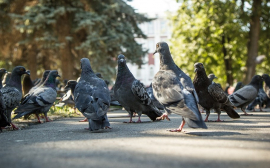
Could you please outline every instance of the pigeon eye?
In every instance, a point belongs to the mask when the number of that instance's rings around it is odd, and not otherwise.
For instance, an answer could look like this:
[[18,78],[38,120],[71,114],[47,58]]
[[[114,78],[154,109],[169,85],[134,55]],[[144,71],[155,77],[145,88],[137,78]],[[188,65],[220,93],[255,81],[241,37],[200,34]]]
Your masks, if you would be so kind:
[[156,48],[160,47],[159,46],[159,44],[156,44]]

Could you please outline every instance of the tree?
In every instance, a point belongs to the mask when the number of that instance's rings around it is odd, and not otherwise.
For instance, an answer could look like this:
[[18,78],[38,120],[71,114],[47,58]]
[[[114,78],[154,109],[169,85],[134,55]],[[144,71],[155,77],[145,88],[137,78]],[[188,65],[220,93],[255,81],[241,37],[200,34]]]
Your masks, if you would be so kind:
[[244,64],[242,61],[245,57],[245,45],[246,41],[242,39],[247,33],[241,29],[241,23],[237,22],[238,18],[237,12],[238,8],[234,1],[215,1],[207,0],[209,1],[198,0],[196,1],[182,1],[182,2],[177,14],[172,18],[173,28],[173,32],[171,41],[172,43],[172,51],[177,64],[193,76],[193,71],[194,69],[193,64],[196,62],[201,62],[205,64],[207,74],[212,73],[219,77],[218,80],[221,84],[227,83],[232,85],[234,79],[240,79],[241,77],[240,73],[234,73],[236,72],[243,71]]
[[[146,51],[141,48],[143,47],[134,40],[138,37],[142,39],[146,37],[137,25],[141,23],[151,21],[151,20],[143,15],[136,13],[132,7],[126,4],[125,0],[110,0],[106,1],[90,0],[22,0],[19,5],[19,0],[9,1],[8,6],[20,7],[22,12],[17,12],[10,10],[5,13],[12,22],[10,29],[18,33],[18,39],[14,40],[14,44],[8,45],[13,49],[17,46],[22,51],[19,55],[20,59],[16,59],[18,63],[24,64],[28,63],[27,67],[32,68],[32,74],[47,69],[57,68],[62,73],[63,79],[73,79],[79,76],[80,70],[80,59],[83,57],[89,57],[95,72],[101,72],[104,77],[109,80],[115,75],[116,57],[121,53],[125,54],[133,63],[142,64],[142,57]],[[8,58],[10,54],[3,52],[0,54]],[[36,70],[33,66],[37,63]],[[8,42],[11,39],[5,38]]]

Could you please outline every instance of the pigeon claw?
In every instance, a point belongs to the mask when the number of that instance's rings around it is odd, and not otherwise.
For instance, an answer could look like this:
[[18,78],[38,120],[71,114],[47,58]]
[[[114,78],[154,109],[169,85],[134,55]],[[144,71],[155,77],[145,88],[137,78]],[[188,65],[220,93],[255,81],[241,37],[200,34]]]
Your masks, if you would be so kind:
[[156,118],[156,120],[160,121],[161,120],[168,119],[166,120],[170,121],[170,119],[167,114],[163,114],[162,116]]
[[177,128],[179,129],[175,129],[167,130],[170,132],[181,132],[183,130],[181,129]]

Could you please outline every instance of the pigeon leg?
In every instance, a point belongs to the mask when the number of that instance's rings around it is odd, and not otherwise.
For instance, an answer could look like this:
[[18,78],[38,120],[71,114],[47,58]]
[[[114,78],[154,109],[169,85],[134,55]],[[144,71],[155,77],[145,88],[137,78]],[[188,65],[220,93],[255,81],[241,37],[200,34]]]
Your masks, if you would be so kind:
[[225,120],[220,120],[220,114],[218,114],[218,119],[214,122],[223,122]]
[[19,130],[19,128],[15,125],[12,123],[10,123],[14,131],[15,130]]
[[86,118],[82,120],[79,120],[79,122],[87,122],[89,120]]
[[205,122],[210,122],[210,120],[208,120],[208,118],[210,114],[210,110],[206,110],[206,117],[204,121]]
[[40,120],[39,115],[37,114],[35,114],[37,118],[38,122],[38,123],[42,123]]
[[140,118],[141,116],[140,114],[138,117],[137,123],[141,123],[142,122]]
[[46,120],[46,122],[51,122],[51,121],[44,112],[44,116]]
[[185,124],[185,120],[183,118],[182,121],[179,127],[179,128],[171,130],[168,131],[172,132],[181,132]]
[[162,114],[162,116],[156,118],[157,122],[158,121],[166,119],[169,121],[170,121],[170,118],[169,118],[167,113],[163,113],[165,114]]
[[249,116],[247,115],[252,115],[254,114],[250,114],[246,113],[245,108],[242,107],[241,110],[245,113],[243,115]]
[[130,112],[129,114],[130,118],[129,122],[123,122],[126,123],[133,123],[132,119],[133,115],[134,114]]

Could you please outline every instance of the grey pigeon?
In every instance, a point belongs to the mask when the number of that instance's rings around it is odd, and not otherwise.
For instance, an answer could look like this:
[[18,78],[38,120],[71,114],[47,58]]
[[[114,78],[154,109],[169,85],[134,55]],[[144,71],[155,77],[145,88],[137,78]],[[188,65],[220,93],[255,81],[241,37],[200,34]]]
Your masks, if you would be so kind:
[[25,115],[34,114],[35,114],[39,122],[41,123],[39,116],[40,113],[43,113],[47,122],[49,122],[49,120],[47,116],[47,113],[55,101],[57,96],[55,80],[56,80],[56,77],[60,77],[57,70],[51,70],[47,78],[42,85],[41,85],[30,93],[26,99],[22,102],[21,103],[15,111],[15,114],[18,114],[12,119],[16,119],[21,117]]
[[[22,91],[24,97],[30,90],[34,85],[31,79],[30,75],[27,74],[25,74],[23,78],[22,85]],[[30,74],[30,71],[28,70],[26,71]]]
[[37,84],[36,82],[33,87],[29,90],[27,94],[25,94],[21,101],[22,102],[26,99],[27,99],[28,96],[31,95],[32,92],[37,88],[42,85],[47,78],[50,72],[50,70],[45,70],[42,77]]
[[12,110],[16,108],[19,104],[21,100],[22,96],[22,92],[21,77],[23,74],[27,74],[26,69],[22,66],[18,66],[13,69],[13,70],[10,78],[6,84],[1,90],[1,91],[3,95],[3,100],[4,100],[7,112],[7,116],[8,120],[12,126],[13,129],[18,129],[11,121],[11,116]]
[[209,79],[206,74],[205,69],[202,63],[196,63],[194,64],[195,72],[195,76],[193,82],[194,86],[199,97],[199,103],[206,111],[206,117],[205,122],[209,121],[208,118],[210,114],[210,110],[213,108],[218,115],[218,119],[215,121],[219,122],[223,120],[220,120],[221,108],[233,119],[237,118],[241,118],[240,117],[237,112],[233,109],[233,105],[230,102],[228,98],[226,93],[223,90],[218,84],[214,83],[210,80]]
[[204,122],[200,113],[197,105],[198,101],[198,97],[194,87],[192,81],[189,76],[182,71],[174,62],[170,53],[169,47],[166,42],[160,42],[156,44],[156,50],[154,54],[158,52],[160,57],[160,70],[156,73],[152,82],[154,97],[165,107],[165,113],[158,119],[168,118],[168,114],[174,113],[182,116],[182,122],[178,129],[169,130],[173,132],[178,132],[182,131],[183,125],[187,122],[188,126],[192,128],[207,128]]
[[125,56],[123,55],[119,55],[118,58],[118,69],[117,76],[114,88],[114,92],[115,96],[118,101],[125,109],[129,114],[130,115],[130,119],[129,123],[133,122],[132,120],[133,112],[137,113],[139,117],[137,122],[141,122],[140,118],[142,113],[143,114],[147,115],[152,121],[155,121],[158,116],[159,118],[162,114],[153,104],[153,103],[145,89],[143,84],[140,81],[136,80],[132,73],[130,71],[126,64]]
[[247,105],[251,103],[255,99],[257,95],[259,90],[259,85],[261,81],[262,83],[263,78],[259,75],[254,75],[251,81],[251,82],[235,92],[233,94],[229,95],[229,99],[232,104],[236,107],[240,107],[241,109],[244,113],[244,115],[248,115],[245,110]]
[[261,112],[263,111],[262,108],[264,104],[267,104],[268,99],[267,95],[264,90],[263,87],[263,82],[261,82],[259,86],[259,90],[257,95],[254,101],[253,101],[248,105],[247,110],[251,110],[255,111],[255,106],[258,105],[259,105],[260,110]]
[[110,106],[110,95],[109,90],[106,84],[103,79],[98,78],[93,71],[91,67],[90,62],[88,58],[82,58],[81,61],[81,76],[75,88],[74,95],[74,99],[76,108],[88,119],[89,125],[89,130],[92,131],[109,128],[110,124],[107,117],[107,112]]

